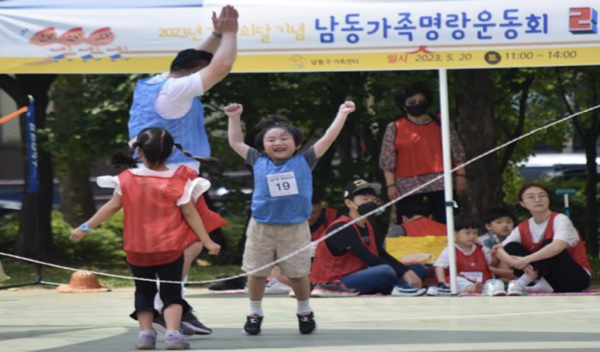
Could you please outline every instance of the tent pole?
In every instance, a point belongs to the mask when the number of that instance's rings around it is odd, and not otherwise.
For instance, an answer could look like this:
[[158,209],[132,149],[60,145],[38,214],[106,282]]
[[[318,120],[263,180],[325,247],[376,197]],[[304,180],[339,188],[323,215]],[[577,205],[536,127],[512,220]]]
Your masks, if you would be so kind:
[[442,143],[444,174],[444,187],[446,206],[447,229],[449,256],[449,265],[451,292],[453,296],[458,294],[456,278],[457,278],[455,246],[454,241],[454,208],[452,175],[450,171],[452,168],[450,148],[451,148],[450,139],[450,125],[449,114],[448,93],[447,68],[439,69],[439,81],[441,112]]

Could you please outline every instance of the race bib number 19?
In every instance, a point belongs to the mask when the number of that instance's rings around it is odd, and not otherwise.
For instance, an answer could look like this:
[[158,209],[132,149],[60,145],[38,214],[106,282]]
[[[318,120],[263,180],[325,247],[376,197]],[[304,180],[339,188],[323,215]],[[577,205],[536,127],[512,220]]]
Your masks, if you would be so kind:
[[269,190],[271,197],[278,197],[298,194],[298,188],[295,176],[293,172],[288,172],[284,173],[267,175],[267,179]]

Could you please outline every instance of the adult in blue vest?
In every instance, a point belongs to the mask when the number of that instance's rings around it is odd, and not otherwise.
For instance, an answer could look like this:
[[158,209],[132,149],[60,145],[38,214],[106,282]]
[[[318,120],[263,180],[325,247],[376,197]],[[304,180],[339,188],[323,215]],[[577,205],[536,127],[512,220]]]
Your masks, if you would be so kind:
[[[169,71],[150,78],[140,80],[135,88],[128,126],[131,140],[145,128],[158,127],[168,130],[173,136],[175,141],[180,144],[193,155],[210,156],[210,148],[204,124],[204,111],[199,97],[227,76],[230,72],[237,56],[238,11],[233,7],[228,5],[223,7],[219,16],[214,13],[212,17],[214,32],[196,48],[188,49],[179,52],[171,64]],[[203,325],[191,312],[183,316],[182,327],[184,335],[198,334],[205,335],[211,334],[213,330]],[[175,150],[167,162],[167,167],[174,170],[183,164],[198,172],[200,164],[183,155],[179,150]],[[198,242],[186,250],[185,256],[184,274],[202,249],[202,244]],[[155,319],[154,328],[163,330],[165,325],[162,316]],[[162,303],[158,298],[155,307],[160,311]]]

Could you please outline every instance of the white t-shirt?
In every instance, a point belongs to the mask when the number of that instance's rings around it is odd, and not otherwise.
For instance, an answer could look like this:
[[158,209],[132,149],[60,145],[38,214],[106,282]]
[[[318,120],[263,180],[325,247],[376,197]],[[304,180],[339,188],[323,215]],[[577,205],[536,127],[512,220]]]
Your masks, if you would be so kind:
[[[449,247],[446,247],[442,252],[434,264],[435,267],[439,267],[448,268],[449,266]],[[469,251],[465,251],[460,247],[456,245],[455,244],[455,248],[459,250],[467,256],[473,254],[473,252],[477,249],[477,245],[473,245],[471,249]],[[486,261],[488,265],[491,265],[492,261],[492,260],[491,256],[489,252],[487,253],[484,252]]]
[[178,78],[169,78],[169,71],[150,78],[148,83],[158,83],[167,80],[167,82],[163,85],[155,102],[155,110],[160,116],[166,119],[177,119],[181,118],[188,113],[191,108],[193,102],[193,98],[204,94],[204,89],[202,80],[199,72],[186,76]]
[[[211,184],[208,180],[199,177],[193,180],[188,180],[185,186],[183,194],[177,201],[177,205],[180,206],[189,203],[191,198],[195,203],[199,197],[209,189]],[[169,170],[161,171],[156,171],[149,169],[144,166],[132,169],[128,169],[135,175],[144,176],[151,176],[168,178],[172,177],[176,170],[171,168],[169,164]],[[121,195],[120,181],[118,176],[102,176],[97,178],[97,185],[103,188],[113,188],[115,189],[114,193]]]
[[[565,214],[558,214],[554,219],[553,226],[554,238],[566,242],[569,247],[575,247],[579,241],[579,236],[570,219]],[[535,223],[534,218],[529,218],[529,226],[532,236],[533,243],[540,243],[544,235],[549,219],[540,224]],[[521,234],[517,225],[510,234],[502,243],[503,246],[512,242],[522,243]]]

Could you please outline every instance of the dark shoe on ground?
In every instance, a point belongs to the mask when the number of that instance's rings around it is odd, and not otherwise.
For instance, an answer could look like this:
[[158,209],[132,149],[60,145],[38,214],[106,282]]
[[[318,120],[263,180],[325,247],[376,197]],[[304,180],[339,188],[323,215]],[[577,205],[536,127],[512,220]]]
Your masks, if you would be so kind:
[[313,333],[317,331],[317,326],[316,322],[314,318],[314,314],[312,311],[308,314],[297,314],[299,325],[299,330],[301,334],[309,334]]
[[[162,314],[158,316],[153,319],[153,329],[160,332],[164,332],[163,333],[167,331],[166,327],[166,323]],[[183,321],[180,327],[180,333],[186,337],[188,337],[193,336],[196,332],[196,331],[190,328],[187,324],[183,324]]]
[[188,329],[194,331],[195,334],[202,335],[209,335],[213,333],[213,330],[201,323],[193,313],[192,311],[189,311],[183,315],[182,320],[182,329],[184,326]]
[[[235,279],[217,282],[210,285],[208,289],[212,291],[224,291],[233,290],[244,289],[246,285],[246,280],[243,276]],[[221,279],[226,278],[231,276],[228,275],[222,275],[217,277],[217,279]]]
[[251,335],[256,335],[260,334],[262,321],[264,317],[254,314],[247,316],[247,320],[244,326],[243,330],[246,334]]

